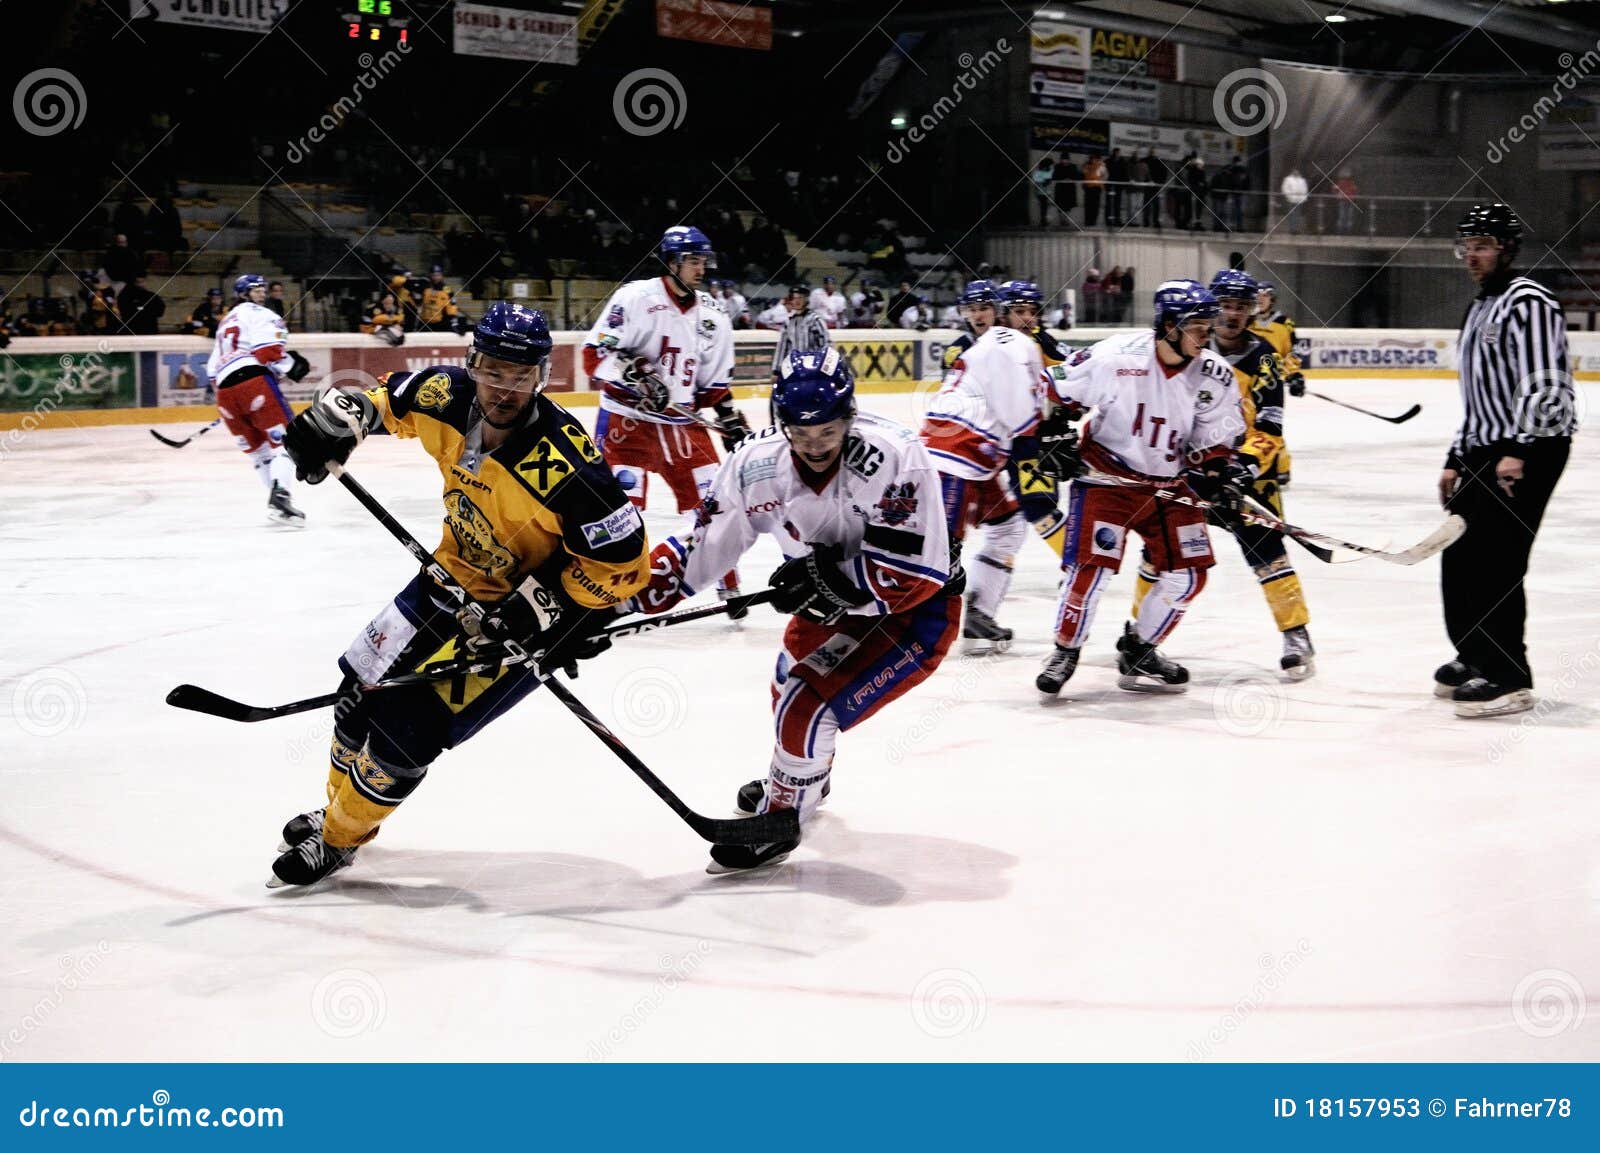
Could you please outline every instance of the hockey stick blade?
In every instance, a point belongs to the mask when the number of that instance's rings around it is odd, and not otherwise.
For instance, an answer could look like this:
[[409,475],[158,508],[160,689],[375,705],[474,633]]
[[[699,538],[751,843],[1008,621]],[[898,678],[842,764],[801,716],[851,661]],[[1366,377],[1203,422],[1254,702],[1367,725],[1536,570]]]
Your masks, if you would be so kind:
[[1419,414],[1422,410],[1422,405],[1414,404],[1407,411],[1395,416],[1388,416],[1368,410],[1311,389],[1306,389],[1307,394],[1363,414],[1394,424],[1404,423]]
[[153,437],[162,443],[170,447],[179,448],[186,446],[190,441],[194,439],[192,435],[181,440],[174,440],[165,436],[153,428],[148,430]]
[[168,693],[165,702],[171,706],[242,723],[252,723],[320,708],[337,703],[344,694],[332,693],[280,706],[252,706],[191,684],[179,684]]

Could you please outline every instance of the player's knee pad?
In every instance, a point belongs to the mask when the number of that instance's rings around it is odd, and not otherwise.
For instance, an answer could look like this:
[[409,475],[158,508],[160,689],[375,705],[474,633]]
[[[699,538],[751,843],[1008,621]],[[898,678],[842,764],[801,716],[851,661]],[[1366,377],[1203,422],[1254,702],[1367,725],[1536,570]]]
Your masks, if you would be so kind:
[[392,773],[423,772],[448,744],[452,715],[432,692],[431,686],[424,685],[413,691],[409,689],[395,689],[375,694],[368,706],[370,718],[367,748],[372,757]]
[[832,720],[826,700],[808,683],[798,677],[787,677],[778,692],[774,716],[777,748],[780,752],[801,761],[809,761],[816,753],[816,742],[826,723],[832,721],[832,730],[837,731],[837,722]]
[[1010,571],[1027,529],[1027,523],[1021,513],[1014,513],[1005,519],[986,526],[982,546],[976,559],[992,566]]

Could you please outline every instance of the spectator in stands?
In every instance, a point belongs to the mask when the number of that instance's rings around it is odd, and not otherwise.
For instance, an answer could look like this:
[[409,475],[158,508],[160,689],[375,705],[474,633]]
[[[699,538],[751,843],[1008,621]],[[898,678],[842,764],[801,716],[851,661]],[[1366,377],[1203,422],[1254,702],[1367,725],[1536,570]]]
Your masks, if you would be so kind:
[[1280,189],[1285,205],[1283,218],[1290,233],[1299,233],[1302,223],[1302,207],[1307,199],[1309,190],[1307,182],[1296,164],[1283,179]]
[[757,328],[781,331],[788,318],[788,311],[781,298],[757,314],[755,324]]
[[1134,173],[1134,179],[1139,185],[1139,195],[1144,198],[1139,214],[1146,229],[1162,230],[1162,187],[1166,180],[1166,167],[1155,153],[1155,149],[1151,149],[1139,159],[1139,164]]
[[1054,190],[1055,203],[1063,225],[1070,225],[1076,228],[1077,224],[1072,214],[1077,209],[1079,200],[1079,183],[1082,177],[1082,172],[1069,156],[1064,155],[1056,162]]
[[1122,319],[1126,321],[1132,309],[1134,298],[1134,294],[1136,286],[1134,268],[1130,266],[1124,269],[1121,278],[1122,300]]
[[464,331],[465,318],[454,301],[453,293],[446,284],[443,266],[436,264],[430,270],[429,281],[422,291],[419,309],[419,327],[425,331]]
[[130,245],[127,234],[119,232],[115,236],[113,244],[103,255],[101,271],[110,282],[115,292],[120,292],[127,284],[146,271],[141,253]]
[[1245,226],[1244,222],[1250,194],[1249,172],[1240,156],[1235,155],[1227,169],[1232,197],[1232,212],[1230,220],[1231,227],[1236,231],[1242,231]]
[[132,193],[125,190],[112,217],[112,226],[116,233],[124,234],[135,251],[142,251],[145,246],[147,221],[144,212],[134,203]]
[[1333,184],[1338,196],[1336,218],[1336,227],[1339,234],[1347,235],[1354,231],[1354,219],[1358,187],[1349,169],[1343,169]]
[[171,196],[165,193],[152,204],[146,223],[146,231],[148,236],[147,247],[152,250],[172,254],[188,248],[183,235],[181,218]]
[[266,307],[282,318],[286,317],[288,303],[285,298],[285,291],[283,283],[277,280],[271,280],[268,285],[268,296],[264,303]]
[[746,238],[750,265],[745,271],[749,278],[770,281],[781,279],[790,262],[784,233],[764,216],[756,216]]
[[1190,201],[1190,229],[1196,231],[1202,231],[1205,227],[1205,218],[1208,214],[1207,197],[1210,184],[1203,158],[1194,153],[1184,171],[1184,181]]
[[1090,325],[1097,325],[1102,323],[1101,303],[1103,287],[1103,278],[1099,268],[1089,268],[1080,290],[1083,303],[1085,322]]
[[921,302],[921,298],[916,294],[909,279],[902,278],[896,293],[890,297],[884,315],[883,326],[892,328],[914,327],[919,314],[913,312],[910,324],[903,323],[908,311],[915,310]]
[[374,336],[388,345],[396,347],[404,343],[405,335],[405,315],[394,293],[386,291],[381,294],[376,301],[371,301],[363,312],[361,320],[361,332]]
[[821,287],[811,290],[809,305],[810,309],[822,317],[830,329],[843,327],[846,322],[849,306],[849,302],[838,289],[836,278],[832,276],[824,276]]
[[869,328],[877,326],[884,301],[882,294],[872,280],[863,280],[857,291],[850,295],[850,328]]
[[78,324],[79,332],[85,335],[110,335],[120,330],[121,322],[117,307],[115,292],[110,284],[84,289],[82,295],[85,300],[85,307],[79,318]]
[[1103,322],[1110,324],[1122,324],[1125,302],[1122,297],[1122,270],[1120,266],[1113,266],[1106,274],[1102,281],[1101,290],[1101,310]]
[[188,318],[179,328],[181,332],[209,339],[214,338],[219,322],[227,311],[223,306],[222,291],[216,287],[208,290],[204,299],[191,312]]
[[724,311],[729,318],[734,329],[739,330],[751,328],[751,318],[748,310],[746,298],[738,291],[737,283],[729,278],[717,282],[716,295]]
[[1111,227],[1120,227],[1125,223],[1124,216],[1125,201],[1131,177],[1131,172],[1128,159],[1122,155],[1120,148],[1113,148],[1106,163],[1107,174],[1106,195],[1106,224]]
[[159,330],[159,322],[165,310],[165,305],[160,296],[146,287],[146,276],[142,274],[135,277],[117,298],[117,305],[123,329],[133,335],[156,335]]
[[1102,198],[1106,179],[1106,164],[1098,155],[1091,155],[1083,168],[1082,180],[1084,192],[1084,227],[1093,228],[1098,224]]
[[1050,222],[1051,195],[1054,182],[1055,160],[1048,155],[1041,157],[1030,176],[1036,200],[1038,219],[1037,224],[1046,228]]

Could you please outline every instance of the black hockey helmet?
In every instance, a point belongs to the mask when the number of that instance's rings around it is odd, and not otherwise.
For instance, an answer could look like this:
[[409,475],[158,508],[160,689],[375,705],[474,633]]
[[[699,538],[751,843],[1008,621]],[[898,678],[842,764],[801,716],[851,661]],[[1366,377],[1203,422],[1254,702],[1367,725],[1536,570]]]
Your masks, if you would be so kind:
[[1496,202],[1474,205],[1469,209],[1458,224],[1456,230],[1457,246],[1466,239],[1485,237],[1497,240],[1507,254],[1514,254],[1520,246],[1523,229],[1522,223],[1515,211],[1506,204]]

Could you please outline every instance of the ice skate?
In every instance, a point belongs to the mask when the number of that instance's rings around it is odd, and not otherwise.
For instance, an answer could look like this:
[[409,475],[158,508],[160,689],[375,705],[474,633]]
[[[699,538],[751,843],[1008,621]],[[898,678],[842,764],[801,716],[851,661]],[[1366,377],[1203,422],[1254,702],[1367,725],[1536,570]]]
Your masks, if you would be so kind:
[[322,831],[325,818],[325,808],[318,808],[290,819],[282,829],[279,852],[284,853]]
[[288,527],[301,528],[305,526],[305,514],[292,503],[288,489],[280,483],[274,482],[271,488],[268,504],[268,519],[270,523]]
[[[756,779],[739,788],[736,798],[736,811],[742,815],[755,815],[764,796],[765,779]],[[819,803],[825,802],[831,792],[831,776],[822,786]]]
[[289,886],[308,886],[322,880],[338,869],[349,866],[357,851],[357,847],[340,848],[327,845],[320,832],[311,835],[277,858],[272,867],[274,877],[267,882],[268,889]]
[[706,867],[707,874],[716,875],[750,870],[780,864],[799,845],[798,839],[761,845],[714,845],[711,850],[711,860]]
[[1476,670],[1460,661],[1453,659],[1436,669],[1434,675],[1434,696],[1444,699],[1452,699],[1454,692],[1478,676]]
[[1474,718],[1510,715],[1527,711],[1533,708],[1534,698],[1530,688],[1512,688],[1495,683],[1481,677],[1475,677],[1452,692],[1456,716],[1464,718]]
[[1011,646],[1014,635],[1013,630],[1001,626],[989,615],[978,609],[970,598],[967,602],[962,628],[963,652],[976,655],[986,655],[1006,652]]
[[1302,680],[1313,676],[1315,651],[1305,626],[1299,626],[1283,631],[1283,651],[1280,660],[1280,667],[1291,680]]
[[1081,650],[1056,644],[1053,652],[1036,678],[1035,684],[1040,692],[1052,696],[1058,694],[1067,681],[1071,678],[1077,666]]
[[1142,642],[1135,636],[1125,636],[1119,643],[1119,687],[1129,691],[1144,692],[1177,693],[1186,692],[1189,675],[1187,669],[1159,653],[1155,645]]

